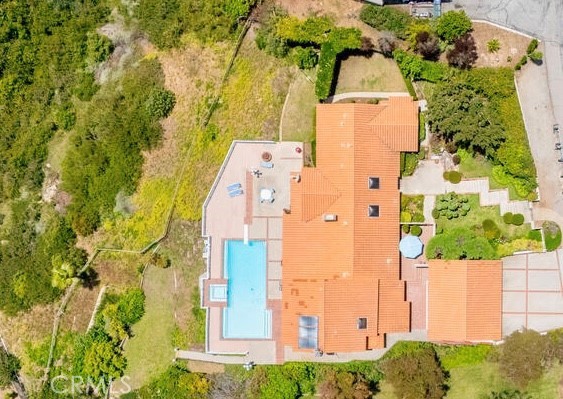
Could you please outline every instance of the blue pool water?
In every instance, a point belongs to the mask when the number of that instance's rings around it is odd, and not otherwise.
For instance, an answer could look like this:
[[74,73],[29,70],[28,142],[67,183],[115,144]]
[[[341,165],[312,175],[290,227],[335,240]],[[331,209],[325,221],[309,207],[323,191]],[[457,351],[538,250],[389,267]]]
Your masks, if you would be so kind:
[[243,241],[229,240],[224,243],[224,276],[227,281],[227,306],[223,311],[223,337],[235,339],[263,339],[271,337],[271,312],[266,309],[266,243],[262,241],[250,241],[246,246]]

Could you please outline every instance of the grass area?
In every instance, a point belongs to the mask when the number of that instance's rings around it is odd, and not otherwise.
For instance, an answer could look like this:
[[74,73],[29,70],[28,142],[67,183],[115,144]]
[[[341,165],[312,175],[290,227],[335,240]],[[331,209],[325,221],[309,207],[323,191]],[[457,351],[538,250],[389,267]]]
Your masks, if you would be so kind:
[[479,195],[466,195],[471,209],[466,216],[462,216],[449,220],[444,217],[440,217],[437,222],[437,227],[447,231],[456,228],[462,228],[479,231],[482,227],[483,220],[488,219],[493,220],[497,225],[503,235],[508,238],[526,237],[531,228],[527,223],[520,226],[509,225],[505,224],[500,213],[500,206],[490,206],[482,207],[479,203]]
[[304,75],[307,74],[314,83],[315,75],[308,72],[298,72],[292,85],[283,116],[282,125],[282,139],[285,141],[291,141],[312,142],[315,137],[315,108],[318,102],[316,97],[314,84]]
[[557,398],[561,393],[561,389],[563,389],[563,365],[559,364],[548,369],[540,379],[531,383],[526,390],[532,398]]
[[[173,300],[174,286],[174,268],[162,269],[150,266],[146,271],[144,283],[144,291],[146,296],[145,307],[145,314],[139,322],[133,326],[133,337],[127,341],[124,347],[128,362],[125,374],[130,376],[130,383],[133,388],[137,388],[147,383],[152,376],[162,373],[171,364],[174,354],[171,338],[173,329],[175,324]],[[165,295],[169,293],[173,295]]]
[[449,345],[445,346],[436,346],[436,350],[440,358],[440,360],[445,370],[450,370],[458,367],[479,364],[486,360],[493,348],[491,345],[462,345],[452,346]]
[[474,157],[468,156],[463,158],[459,166],[459,170],[462,174],[464,178],[480,178],[489,177],[489,186],[491,190],[508,188],[509,198],[512,200],[521,200],[526,198],[519,196],[513,185],[504,185],[495,180],[493,176],[493,166],[490,161],[481,156]]
[[398,399],[394,392],[393,386],[389,383],[384,380],[378,384],[378,389],[379,389],[378,393],[374,396],[374,398],[379,399]]
[[455,368],[450,371],[449,390],[446,396],[447,399],[456,399],[479,398],[493,391],[501,391],[511,386],[505,382],[500,375],[499,369],[497,364],[489,362],[484,362],[479,364]]
[[358,56],[351,56],[341,62],[340,70],[336,87],[335,94],[350,92],[367,91],[398,92],[403,92],[407,91],[404,81],[397,65],[393,59],[386,58],[379,54],[375,54],[369,58]]

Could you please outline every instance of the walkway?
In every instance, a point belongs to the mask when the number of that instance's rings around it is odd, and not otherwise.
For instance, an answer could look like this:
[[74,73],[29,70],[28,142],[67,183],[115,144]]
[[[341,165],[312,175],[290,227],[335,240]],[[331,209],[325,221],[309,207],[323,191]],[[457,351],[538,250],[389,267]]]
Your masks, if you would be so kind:
[[350,99],[366,98],[371,99],[386,99],[390,97],[401,97],[410,96],[410,94],[406,92],[350,92],[346,93],[343,93],[328,97],[326,100],[326,103],[335,103],[343,100]]
[[[507,212],[516,213],[520,213],[524,215],[525,222],[532,222],[532,212],[528,201],[510,201],[507,189],[495,190],[490,190],[488,178],[463,180],[458,184],[453,184],[443,179],[443,169],[442,165],[430,160],[426,160],[420,162],[418,167],[413,175],[401,179],[400,189],[401,193],[409,195],[421,194],[425,195],[425,204],[432,204],[435,199],[426,199],[426,197],[432,197],[450,192],[454,192],[460,194],[479,194],[481,206],[492,206],[499,205],[501,215]],[[427,216],[428,210],[425,209],[425,216],[427,220],[433,220]]]

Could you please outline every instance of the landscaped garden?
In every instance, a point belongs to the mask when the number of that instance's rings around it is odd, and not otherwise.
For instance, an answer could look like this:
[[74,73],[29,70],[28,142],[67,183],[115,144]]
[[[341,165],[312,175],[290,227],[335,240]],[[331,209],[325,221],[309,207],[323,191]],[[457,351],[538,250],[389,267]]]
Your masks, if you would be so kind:
[[[397,9],[366,4],[360,16],[365,23],[379,30],[391,32],[391,36],[382,37],[378,44],[381,52],[394,57],[407,80],[425,82],[420,87],[428,101],[427,121],[433,135],[431,145],[434,152],[445,150],[453,154],[457,151],[461,158],[460,170],[468,177],[490,177],[492,187],[508,187],[512,198],[535,199],[536,172],[530,151],[514,84],[514,69],[519,70],[528,58],[532,59],[537,47],[536,41],[531,42],[526,55],[512,68],[475,68],[478,53],[472,29],[472,23],[464,12],[450,11],[435,20],[417,20]],[[403,175],[408,175],[416,166],[417,158],[409,153],[404,162]],[[490,38],[487,48],[491,54],[498,52],[502,44],[498,39]],[[483,166],[474,170],[471,159],[476,159]],[[479,38],[487,37],[480,26]],[[520,39],[517,46],[521,47]]]
[[479,195],[459,195],[452,192],[437,197],[436,206],[432,213],[437,225],[436,231],[437,235],[430,240],[426,248],[426,254],[429,259],[437,258],[442,259],[495,259],[513,254],[518,251],[542,251],[541,234],[531,229],[528,223],[524,223],[524,215],[508,213],[501,215],[499,206],[480,206]]

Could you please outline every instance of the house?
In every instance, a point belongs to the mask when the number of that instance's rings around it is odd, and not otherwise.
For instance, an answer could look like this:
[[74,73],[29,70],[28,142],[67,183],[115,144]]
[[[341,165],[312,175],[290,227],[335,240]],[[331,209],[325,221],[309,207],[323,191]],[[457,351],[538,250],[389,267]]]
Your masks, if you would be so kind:
[[376,105],[364,104],[334,104],[317,106],[317,167],[303,169],[299,178],[291,182],[291,213],[283,215],[282,298],[282,342],[287,351],[360,352],[385,346],[385,334],[391,332],[408,332],[410,328],[410,305],[405,299],[405,282],[400,279],[400,258],[398,248],[400,235],[399,224],[400,195],[398,187],[400,172],[400,152],[405,151],[418,151],[418,105],[409,97],[393,97]]
[[221,357],[221,361],[251,362],[269,364],[293,360],[341,361],[374,358],[400,334],[401,339],[426,339],[442,342],[490,342],[501,338],[502,267],[499,261],[433,261],[410,270],[429,278],[413,281],[399,252],[400,230],[400,196],[399,185],[401,152],[418,152],[418,104],[410,97],[391,97],[376,104],[339,103],[317,105],[316,165],[312,168],[303,166],[303,142],[234,141],[203,206],[202,234],[205,240],[206,271],[200,278],[201,304],[206,310],[206,353],[214,355],[240,355]]

